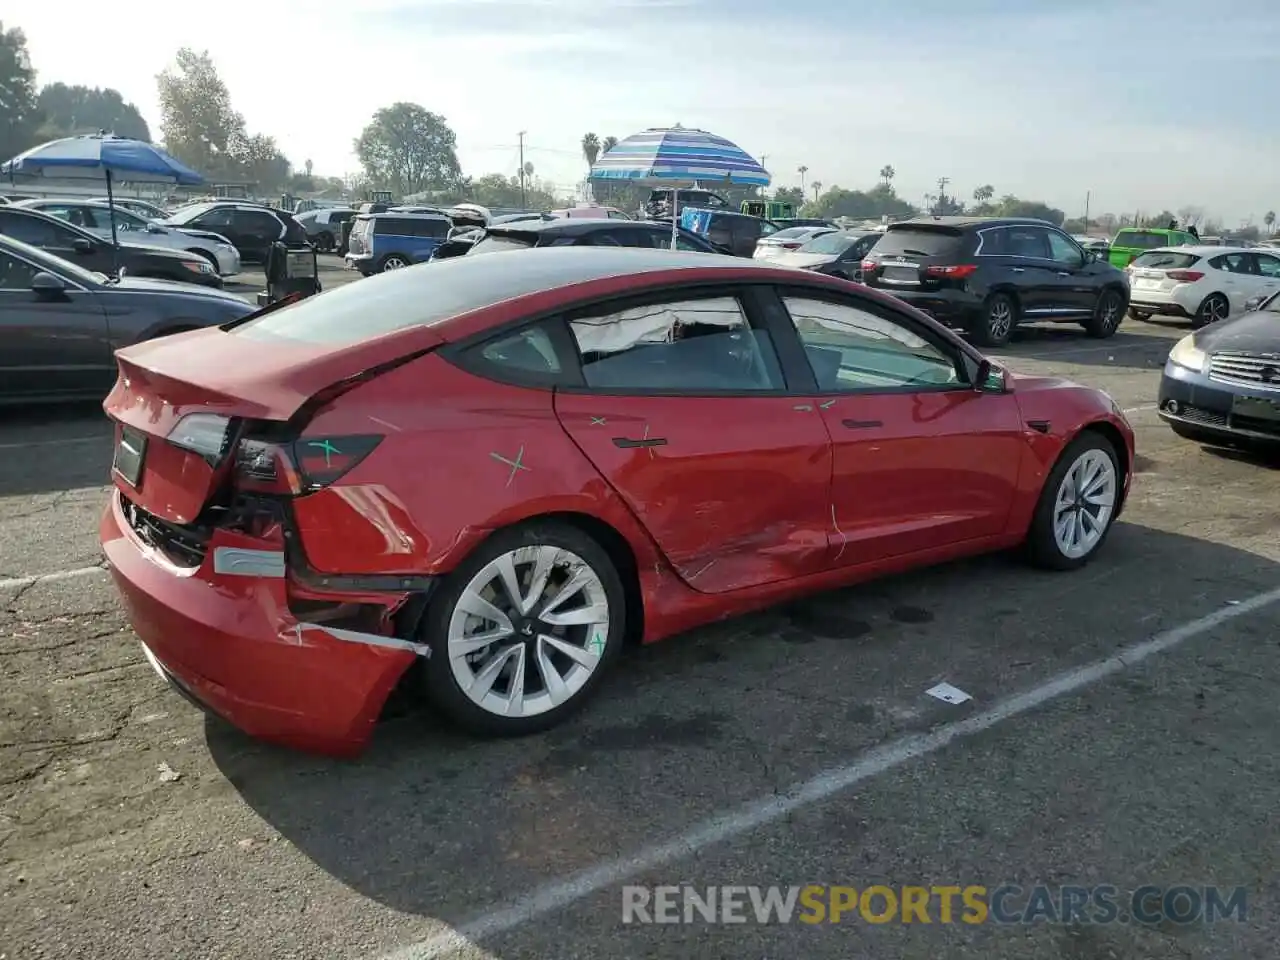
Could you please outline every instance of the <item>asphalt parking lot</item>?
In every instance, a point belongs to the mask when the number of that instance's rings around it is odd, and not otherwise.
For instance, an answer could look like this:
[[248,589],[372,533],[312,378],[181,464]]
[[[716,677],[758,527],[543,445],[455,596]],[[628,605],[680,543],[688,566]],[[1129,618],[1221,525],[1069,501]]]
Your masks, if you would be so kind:
[[[1134,494],[1103,555],[1077,574],[1041,574],[1004,557],[983,558],[818,597],[788,608],[701,630],[631,654],[591,708],[567,727],[521,742],[475,743],[440,729],[429,717],[409,712],[388,721],[359,762],[330,762],[255,744],[197,712],[162,686],[144,660],[98,562],[96,529],[111,453],[108,429],[96,408],[5,416],[0,442],[0,958],[23,958],[494,958],[951,958],[1070,960],[1273,957],[1280,935],[1280,756],[1274,748],[1280,626],[1280,488],[1276,464],[1208,452],[1172,436],[1152,410],[1159,368],[1181,329],[1127,322],[1113,340],[1098,343],[1071,329],[1031,330],[1001,355],[1015,370],[1068,376],[1107,389],[1130,414],[1140,453]],[[1061,885],[1246,887],[1244,921],[1027,925],[870,922],[849,915],[841,924],[622,924],[623,885]],[[956,706],[925,695],[942,680],[972,697]]]

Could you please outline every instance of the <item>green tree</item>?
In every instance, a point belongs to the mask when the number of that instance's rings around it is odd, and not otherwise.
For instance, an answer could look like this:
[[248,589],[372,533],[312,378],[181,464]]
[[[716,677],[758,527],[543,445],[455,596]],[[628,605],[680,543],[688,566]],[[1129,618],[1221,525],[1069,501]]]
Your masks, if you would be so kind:
[[1024,201],[1013,195],[1005,195],[992,208],[989,212],[998,216],[1028,218],[1044,220],[1057,225],[1062,225],[1067,220],[1064,212],[1039,201]]
[[886,165],[880,169],[879,175],[882,181],[885,186],[890,186],[894,177],[896,176],[896,171],[892,165]]
[[[512,208],[522,206],[520,181],[518,177],[507,177],[497,173],[490,173],[478,178],[472,182],[466,196],[470,201],[491,208]],[[553,189],[544,183],[525,178],[525,205],[534,210],[549,210],[557,207],[561,204]]]
[[355,143],[355,151],[368,178],[374,183],[403,196],[423,191],[457,189],[462,181],[462,173],[456,153],[456,136],[443,117],[413,103],[398,102],[376,112]]
[[178,159],[210,178],[239,179],[241,173],[237,159],[233,153],[233,145],[244,132],[244,120],[232,107],[229,93],[207,51],[196,52],[190,48],[182,48],[177,52],[173,66],[167,68],[157,77],[161,115],[161,129],[166,149]]
[[973,198],[977,203],[981,205],[985,204],[994,197],[994,187],[989,184],[977,187],[973,192]]
[[117,90],[109,88],[94,88],[78,85],[69,86],[61,82],[43,86],[38,97],[38,107],[43,119],[40,135],[44,139],[92,133],[102,130],[124,137],[149,142],[151,138],[149,127],[136,106],[130,102],[126,102]]
[[1268,233],[1274,233],[1274,226],[1276,219],[1276,212],[1268,210],[1265,214],[1263,220],[1266,227],[1267,227]]
[[601,152],[601,142],[598,136],[592,132],[588,132],[583,137],[580,144],[583,157],[587,165],[589,170],[594,166]]
[[615,147],[616,147],[619,141],[617,137],[613,136],[606,136],[601,143],[601,154],[606,154]]
[[0,164],[34,145],[33,138],[39,123],[36,89],[36,74],[30,62],[24,33],[18,28],[5,29],[0,21]]

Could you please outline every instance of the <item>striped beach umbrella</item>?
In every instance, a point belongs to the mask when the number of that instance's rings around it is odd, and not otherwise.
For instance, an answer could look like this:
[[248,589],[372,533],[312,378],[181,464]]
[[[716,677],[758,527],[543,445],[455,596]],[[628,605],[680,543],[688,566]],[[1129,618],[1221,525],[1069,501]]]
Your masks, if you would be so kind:
[[761,164],[731,141],[705,131],[676,126],[669,128],[652,128],[626,138],[597,159],[588,175],[592,179],[637,181],[675,185],[701,182],[715,182],[745,186],[769,186],[771,177]]
[[678,221],[676,215],[678,191],[701,183],[750,186],[769,186],[771,177],[761,164],[731,141],[701,130],[677,126],[668,128],[651,128],[624,139],[597,160],[589,174],[590,179],[618,180],[670,187],[673,191],[671,249],[677,249]]

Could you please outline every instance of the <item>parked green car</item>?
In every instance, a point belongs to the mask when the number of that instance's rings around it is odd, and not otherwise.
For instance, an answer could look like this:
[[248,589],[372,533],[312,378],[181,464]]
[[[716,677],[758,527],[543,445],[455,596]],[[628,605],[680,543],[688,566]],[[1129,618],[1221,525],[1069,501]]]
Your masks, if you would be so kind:
[[1108,257],[1109,262],[1117,268],[1124,269],[1137,257],[1149,250],[1170,247],[1193,245],[1200,243],[1195,236],[1182,230],[1163,228],[1121,228],[1116,234],[1110,246]]

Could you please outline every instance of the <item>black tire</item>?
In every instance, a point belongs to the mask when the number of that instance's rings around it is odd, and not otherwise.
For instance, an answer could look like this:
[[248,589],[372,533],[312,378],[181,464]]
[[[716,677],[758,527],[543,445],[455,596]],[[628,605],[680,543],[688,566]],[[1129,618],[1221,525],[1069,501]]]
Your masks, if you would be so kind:
[[[1110,535],[1123,485],[1120,456],[1108,439],[1096,431],[1086,430],[1067,446],[1046,479],[1024,545],[1027,558],[1034,565],[1046,569],[1062,571],[1076,569],[1085,565],[1096,555]],[[1091,451],[1099,451],[1110,459],[1115,479],[1115,499],[1100,538],[1084,556],[1070,557],[1059,547],[1054,530],[1054,510],[1059,491],[1067,474],[1079,459]]]
[[973,321],[970,332],[975,343],[987,347],[999,347],[1008,343],[1020,317],[1017,303],[1011,295],[1001,292],[997,292],[988,296],[979,314]]
[[[536,733],[558,725],[585,705],[622,651],[627,623],[626,592],[620,575],[606,550],[586,533],[568,524],[546,521],[535,521],[502,531],[490,538],[445,579],[443,586],[430,605],[419,632],[418,641],[428,646],[431,653],[420,660],[420,686],[429,704],[460,729],[482,737],[517,737]],[[481,707],[464,692],[453,672],[449,654],[448,631],[457,604],[467,586],[496,558],[521,547],[549,546],[573,553],[594,571],[601,584],[609,607],[608,633],[597,665],[582,687],[563,703],[536,715],[517,717],[500,716]]]
[[1200,329],[1214,322],[1226,319],[1230,313],[1230,303],[1226,296],[1220,293],[1213,293],[1206,297],[1198,309],[1192,323],[1193,329]]
[[376,272],[381,273],[391,270],[407,268],[413,264],[408,257],[401,254],[393,253],[385,256],[380,260]]
[[314,241],[317,251],[321,253],[329,253],[333,251],[335,244],[335,238],[331,233],[324,231],[317,235]]
[[1133,319],[1139,321],[1146,321],[1150,319],[1152,315],[1152,311],[1138,309],[1131,306],[1128,309],[1128,316]]
[[1086,332],[1090,337],[1102,339],[1111,337],[1116,333],[1124,318],[1127,305],[1123,293],[1114,287],[1106,287],[1100,293],[1092,316],[1082,324]]

